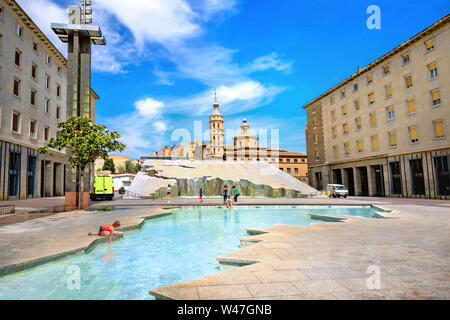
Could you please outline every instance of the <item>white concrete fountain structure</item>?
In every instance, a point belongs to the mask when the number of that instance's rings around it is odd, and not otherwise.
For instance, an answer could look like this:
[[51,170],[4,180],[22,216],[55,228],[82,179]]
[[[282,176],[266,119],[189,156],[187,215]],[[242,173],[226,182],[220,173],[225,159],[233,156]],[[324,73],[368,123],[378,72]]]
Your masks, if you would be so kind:
[[317,195],[317,190],[273,166],[266,162],[200,160],[196,161],[186,160],[145,160],[141,170],[132,182],[129,191],[144,197],[160,198],[165,197],[166,188],[169,183],[172,187],[172,196],[198,196],[199,189],[203,188],[206,196],[221,196],[223,186],[227,184],[230,190],[233,185],[238,187],[241,196],[262,197],[287,197],[292,198],[307,197]]

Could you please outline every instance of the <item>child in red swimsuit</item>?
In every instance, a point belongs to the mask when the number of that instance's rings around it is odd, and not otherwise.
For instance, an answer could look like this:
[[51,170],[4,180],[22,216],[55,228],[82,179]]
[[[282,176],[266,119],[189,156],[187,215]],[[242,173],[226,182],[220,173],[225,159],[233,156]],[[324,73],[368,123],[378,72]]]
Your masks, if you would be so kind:
[[[103,236],[110,236],[109,242],[111,242],[114,232],[114,230],[120,227],[120,222],[118,221],[116,221],[112,224],[108,225],[104,225],[100,226],[98,232],[89,232],[88,235],[90,236],[94,235]],[[108,233],[109,231],[109,235]]]

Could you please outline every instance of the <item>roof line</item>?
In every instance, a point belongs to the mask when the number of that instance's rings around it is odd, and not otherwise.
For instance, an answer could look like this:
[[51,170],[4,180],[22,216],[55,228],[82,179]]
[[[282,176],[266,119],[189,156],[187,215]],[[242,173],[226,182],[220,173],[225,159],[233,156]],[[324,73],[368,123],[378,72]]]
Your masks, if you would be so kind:
[[364,73],[369,71],[379,64],[410,45],[419,40],[425,36],[429,33],[439,28],[444,25],[450,21],[450,14],[448,14],[417,34],[410,38],[379,58],[369,64],[365,67],[345,79],[333,87],[306,104],[301,108],[306,108],[312,104],[316,103],[318,101],[332,92]]
[[12,10],[22,21],[31,31],[31,32],[35,34],[37,38],[50,48],[49,49],[52,53],[59,57],[60,62],[67,68],[68,62],[64,56],[56,47],[47,37],[28,15],[20,5],[14,0],[5,0],[6,3]]

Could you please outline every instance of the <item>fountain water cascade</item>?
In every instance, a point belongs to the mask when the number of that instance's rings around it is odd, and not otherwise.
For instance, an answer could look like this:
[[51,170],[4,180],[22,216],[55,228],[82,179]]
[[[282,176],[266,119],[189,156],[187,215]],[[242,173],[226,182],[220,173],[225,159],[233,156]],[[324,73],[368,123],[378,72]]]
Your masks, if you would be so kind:
[[200,160],[196,161],[184,160],[145,160],[141,170],[132,182],[129,190],[146,198],[166,198],[166,189],[169,183],[172,187],[172,197],[197,197],[201,188],[203,188],[205,197],[221,197],[223,186],[228,185],[230,191],[233,185],[237,187],[241,196],[276,198],[280,197],[297,198],[309,197],[317,194],[317,190],[273,166],[266,162]]

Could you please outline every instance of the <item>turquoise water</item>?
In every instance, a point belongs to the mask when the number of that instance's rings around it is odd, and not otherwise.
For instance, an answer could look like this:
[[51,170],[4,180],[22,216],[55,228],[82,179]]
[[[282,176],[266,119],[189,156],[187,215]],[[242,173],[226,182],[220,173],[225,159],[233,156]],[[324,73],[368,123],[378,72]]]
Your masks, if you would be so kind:
[[[184,207],[180,209],[172,209],[173,215],[147,220],[141,230],[126,232],[123,240],[97,246],[89,252],[69,257],[8,276],[0,277],[0,299],[153,299],[148,293],[150,289],[211,274],[219,271],[217,257],[239,249],[239,239],[246,235],[245,227],[264,228],[276,224],[307,225],[314,222],[307,213],[374,218],[376,210],[369,207],[277,206],[251,207],[239,206],[229,210],[223,207]],[[77,275],[79,269],[80,286],[78,290],[75,282],[66,283]]]

